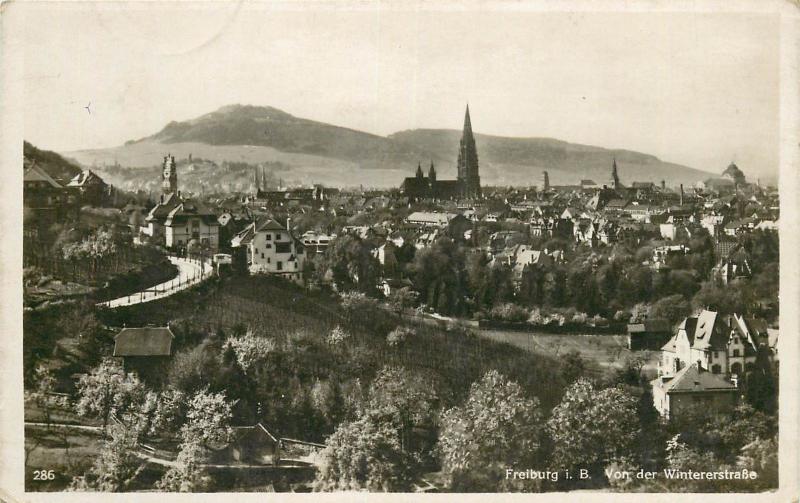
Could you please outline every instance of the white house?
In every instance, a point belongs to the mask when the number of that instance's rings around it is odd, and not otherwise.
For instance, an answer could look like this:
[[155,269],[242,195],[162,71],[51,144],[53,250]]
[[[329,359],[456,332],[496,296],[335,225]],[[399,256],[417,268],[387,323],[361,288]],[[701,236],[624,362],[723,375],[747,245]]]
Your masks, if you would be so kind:
[[292,235],[285,227],[273,219],[269,219],[259,222],[255,222],[249,225],[232,239],[231,248],[244,248],[245,252],[248,270],[253,274],[276,274],[297,282],[302,282],[302,272],[306,254],[304,244]]
[[720,411],[729,410],[735,405],[740,389],[740,380],[749,369],[755,365],[758,351],[766,351],[770,360],[774,361],[777,336],[771,337],[764,320],[748,319],[736,314],[723,317],[716,312],[705,310],[696,316],[686,318],[679,326],[676,334],[662,348],[662,355],[658,370],[659,376],[651,382],[655,407],[666,417],[674,418],[684,410],[699,406]]
[[206,248],[213,251],[219,248],[219,222],[215,214],[203,206],[189,199],[182,199],[179,193],[171,193],[163,196],[158,205],[152,208],[145,220],[145,226],[140,227],[140,233],[148,237],[153,241],[170,249],[182,249],[187,247],[192,240]]

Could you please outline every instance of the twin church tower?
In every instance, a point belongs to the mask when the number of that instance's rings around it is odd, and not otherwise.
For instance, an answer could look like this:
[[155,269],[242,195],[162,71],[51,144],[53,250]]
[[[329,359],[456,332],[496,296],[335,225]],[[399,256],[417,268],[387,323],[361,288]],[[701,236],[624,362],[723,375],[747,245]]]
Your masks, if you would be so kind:
[[476,198],[481,196],[481,191],[477,150],[473,133],[468,105],[467,104],[462,135],[459,147],[457,166],[457,180],[437,180],[435,168],[432,161],[430,167],[428,177],[424,177],[420,164],[414,177],[405,178],[401,188],[405,196],[412,198],[426,198],[447,199]]

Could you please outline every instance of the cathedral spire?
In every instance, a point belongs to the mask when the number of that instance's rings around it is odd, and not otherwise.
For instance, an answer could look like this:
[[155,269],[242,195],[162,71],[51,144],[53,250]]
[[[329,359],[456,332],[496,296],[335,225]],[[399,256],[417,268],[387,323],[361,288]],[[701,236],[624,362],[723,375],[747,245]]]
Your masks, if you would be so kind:
[[613,186],[614,190],[619,190],[621,187],[616,160],[615,156],[614,158],[613,156],[612,168],[612,172]]
[[428,177],[431,182],[435,182],[436,180],[436,173],[433,161],[431,160]]
[[468,198],[479,197],[481,193],[477,151],[470,118],[469,107],[467,103],[465,114],[464,126],[460,143],[457,168],[458,176],[458,180],[461,186],[462,196]]
[[468,102],[466,108],[463,131],[465,135],[468,132],[471,136],[472,134],[472,130],[471,121]]
[[416,176],[419,180],[420,179],[424,177],[423,172],[421,168],[421,163],[418,163],[418,167],[416,172]]

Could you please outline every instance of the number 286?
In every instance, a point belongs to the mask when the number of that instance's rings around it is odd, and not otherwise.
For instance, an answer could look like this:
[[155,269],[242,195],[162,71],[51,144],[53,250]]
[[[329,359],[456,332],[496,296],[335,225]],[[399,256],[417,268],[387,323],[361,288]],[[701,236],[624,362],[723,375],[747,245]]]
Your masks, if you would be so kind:
[[54,470],[34,470],[33,475],[33,480],[55,480],[55,475]]

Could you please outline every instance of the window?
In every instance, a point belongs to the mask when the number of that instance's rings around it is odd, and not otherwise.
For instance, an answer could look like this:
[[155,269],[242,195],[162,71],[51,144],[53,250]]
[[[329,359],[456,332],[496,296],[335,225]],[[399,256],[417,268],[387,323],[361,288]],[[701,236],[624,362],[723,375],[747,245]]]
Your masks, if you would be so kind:
[[272,239],[272,235],[268,233],[265,236],[265,238],[267,241],[271,241]]
[[283,269],[283,265],[282,261],[278,261],[276,267],[278,271],[281,271]]
[[740,356],[740,350],[738,349],[734,349],[733,352],[733,356],[736,357]]
[[287,242],[283,243],[276,243],[275,245],[275,249],[277,253],[291,253],[291,243]]
[[267,257],[267,263],[270,264],[271,262],[271,257]]
[[265,254],[263,253],[261,253],[261,258],[263,259],[265,258]]
[[713,358],[716,359],[718,358],[718,351],[714,351],[713,354]]
[[272,247],[272,245],[268,243],[265,246],[266,249],[271,249]]
[[719,364],[714,364],[713,366],[712,364],[712,369],[711,369],[713,374],[720,374],[721,370],[721,368]]

